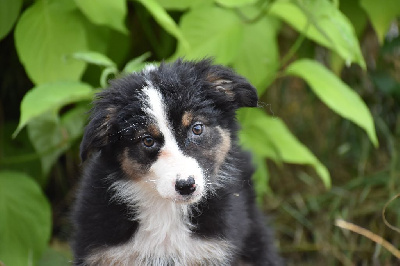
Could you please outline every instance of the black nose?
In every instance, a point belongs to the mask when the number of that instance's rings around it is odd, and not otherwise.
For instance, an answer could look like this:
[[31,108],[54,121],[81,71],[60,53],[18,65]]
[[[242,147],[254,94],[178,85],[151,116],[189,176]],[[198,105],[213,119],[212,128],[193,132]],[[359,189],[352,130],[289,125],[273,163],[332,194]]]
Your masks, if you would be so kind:
[[180,195],[188,195],[192,194],[195,190],[196,188],[195,181],[193,176],[189,176],[189,178],[187,179],[178,179],[176,180],[175,189]]

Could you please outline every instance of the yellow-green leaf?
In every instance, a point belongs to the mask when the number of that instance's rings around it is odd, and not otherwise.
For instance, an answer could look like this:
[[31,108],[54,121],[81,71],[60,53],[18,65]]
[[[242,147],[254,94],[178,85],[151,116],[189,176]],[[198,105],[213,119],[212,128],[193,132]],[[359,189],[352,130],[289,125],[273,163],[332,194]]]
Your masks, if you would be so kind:
[[149,11],[157,22],[169,33],[173,36],[181,43],[184,48],[184,49],[188,49],[188,44],[186,40],[175,22],[171,17],[162,7],[156,0],[136,0],[139,2]]
[[299,32],[304,32],[305,36],[328,48],[333,50],[343,58],[348,63],[354,62],[359,64],[362,68],[366,67],[355,31],[349,19],[341,13],[335,5],[330,0],[309,0],[301,1],[279,0],[273,3],[269,11],[271,14],[281,18]]
[[249,5],[255,4],[258,1],[256,0],[215,0],[215,2],[223,6],[230,8],[235,8],[244,6]]
[[240,133],[240,139],[243,145],[249,148],[259,157],[264,157],[269,158],[277,162],[283,162],[299,164],[304,164],[312,166],[318,174],[325,185],[325,186],[329,188],[331,184],[330,174],[324,165],[300,142],[296,138],[279,118],[269,116],[259,109],[244,109],[239,111],[239,119],[244,129]]
[[330,108],[343,117],[353,122],[365,130],[374,145],[378,147],[378,143],[373,118],[366,105],[358,94],[331,72],[318,62],[306,59],[302,59],[294,62],[287,68],[286,73],[290,75],[294,75],[302,78],[306,81],[317,96]]
[[181,19],[180,27],[185,37],[189,43],[190,49],[188,50],[184,49],[183,44],[178,43],[177,53],[174,57],[184,57],[190,59],[202,59],[205,57],[214,57],[217,63],[226,64],[231,64],[238,55],[242,40],[243,32],[243,23],[234,11],[221,8],[214,6],[206,6],[201,8],[197,8],[185,13]]
[[0,0],[0,40],[4,38],[11,30],[18,17],[22,4],[22,0]]
[[72,1],[68,0],[39,0],[24,11],[17,24],[15,31],[15,39],[18,55],[30,79],[36,84],[41,84],[58,80],[79,80],[85,69],[86,63],[70,59],[67,57],[74,52],[87,50],[86,34],[81,15]]
[[46,247],[50,238],[51,232],[51,210],[50,205],[40,187],[31,177],[21,172],[7,171],[0,171],[0,247],[0,260],[7,265],[18,266],[35,265]]
[[19,124],[13,136],[16,136],[21,129],[31,120],[38,116],[50,111],[58,110],[64,105],[78,101],[92,99],[93,93],[91,86],[83,83],[70,81],[72,82],[57,82],[40,85],[32,89],[26,93],[21,103],[21,114]]
[[372,0],[361,0],[360,4],[364,9],[367,13],[374,28],[377,34],[380,43],[383,43],[386,34],[389,29],[390,25],[396,17],[400,15],[400,0],[386,0],[382,1]]

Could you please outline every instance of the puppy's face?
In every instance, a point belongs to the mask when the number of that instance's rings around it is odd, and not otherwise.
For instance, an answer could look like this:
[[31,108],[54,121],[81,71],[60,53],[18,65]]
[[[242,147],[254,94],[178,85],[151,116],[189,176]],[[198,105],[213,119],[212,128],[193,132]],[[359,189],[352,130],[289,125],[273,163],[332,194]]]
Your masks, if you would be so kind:
[[172,64],[163,64],[157,68],[153,67],[141,72],[113,82],[110,88],[99,94],[92,112],[92,119],[87,127],[81,146],[82,160],[86,159],[88,153],[100,150],[105,158],[115,162],[122,173],[123,178],[131,181],[145,193],[151,193],[155,196],[181,203],[192,203],[202,198],[208,188],[219,182],[219,172],[231,148],[236,126],[233,114],[237,108],[243,106],[256,106],[257,96],[254,88],[245,80],[226,68],[219,66],[212,66],[208,60],[196,63],[178,61]]

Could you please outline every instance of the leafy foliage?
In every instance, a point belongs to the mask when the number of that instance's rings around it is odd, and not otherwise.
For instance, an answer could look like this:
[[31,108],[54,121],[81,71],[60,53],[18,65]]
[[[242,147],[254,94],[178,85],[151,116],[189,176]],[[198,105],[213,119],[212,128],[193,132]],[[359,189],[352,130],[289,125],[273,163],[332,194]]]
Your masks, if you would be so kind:
[[0,244],[0,258],[7,265],[28,265],[40,258],[41,254],[45,249],[51,233],[51,213],[50,206],[40,187],[30,176],[18,172],[0,171],[0,178],[0,209],[1,213],[0,224],[1,239]]
[[1,0],[0,3],[0,39],[4,38],[11,30],[14,24],[18,17],[22,4],[22,0],[11,1],[5,0]]
[[[295,62],[288,67],[286,71],[289,74],[297,75],[305,79],[318,97],[326,104],[336,112],[342,116],[352,121],[361,127],[366,131],[374,145],[377,146],[378,142],[372,117],[367,107],[360,97],[345,84],[330,72],[316,62],[308,59],[303,59]],[[308,74],[313,72],[313,75]]]
[[[21,0],[0,0],[0,40],[7,41],[7,36],[13,35],[18,58],[33,85],[25,94],[20,104],[20,119],[13,138],[26,129],[28,138],[35,151],[33,155],[19,157],[15,160],[4,160],[24,164],[38,161],[41,167],[41,174],[26,169],[29,175],[7,171],[0,173],[0,189],[10,193],[0,194],[1,204],[11,216],[12,220],[31,221],[28,227],[22,228],[24,223],[13,223],[0,218],[0,245],[13,247],[13,254],[0,247],[0,260],[13,265],[36,264],[48,241],[51,224],[47,221],[50,210],[37,181],[44,190],[51,179],[50,173],[59,162],[59,158],[71,153],[76,157],[76,146],[82,134],[90,101],[99,86],[106,87],[109,78],[140,70],[149,62],[156,64],[163,60],[170,61],[182,56],[188,59],[214,58],[215,62],[232,67],[256,86],[261,100],[265,100],[268,86],[280,79],[295,76],[305,81],[318,99],[338,115],[364,130],[373,145],[378,148],[378,140],[372,115],[359,93],[341,80],[338,75],[344,66],[356,65],[365,72],[368,61],[362,56],[359,38],[370,20],[381,44],[394,18],[400,14],[400,7],[397,0],[388,0],[386,4],[371,0],[351,1],[305,0],[114,0],[93,1],[89,0],[39,0],[25,3],[23,8]],[[254,180],[258,199],[261,204],[265,195],[271,193],[269,185],[269,168],[266,164],[267,159],[281,166],[285,163],[311,166],[326,188],[331,188],[332,182],[328,167],[291,133],[283,120],[272,115],[268,108],[261,107],[255,110],[245,109],[239,112],[238,117],[243,129],[240,134],[241,144],[254,152],[254,162],[258,165]],[[304,46],[322,48],[329,56],[324,65],[316,59],[315,53],[300,49]],[[289,32],[296,36],[291,47],[285,47],[279,40]],[[9,199],[15,201],[20,213],[10,212]],[[27,228],[45,232],[40,236],[34,234],[29,238]],[[386,77],[378,76],[374,80],[379,84],[386,84]],[[19,234],[18,242],[9,236]],[[390,89],[397,94],[396,83]],[[33,216],[32,208],[41,213]],[[300,221],[307,226],[307,220],[303,217]],[[0,162],[1,168],[8,165]]]

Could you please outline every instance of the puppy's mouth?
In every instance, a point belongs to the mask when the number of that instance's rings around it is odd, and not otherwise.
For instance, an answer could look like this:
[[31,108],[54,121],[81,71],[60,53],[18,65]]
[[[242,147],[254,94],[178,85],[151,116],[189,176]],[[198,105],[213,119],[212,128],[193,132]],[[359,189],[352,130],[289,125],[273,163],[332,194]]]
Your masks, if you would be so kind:
[[187,195],[176,195],[175,197],[171,198],[170,199],[174,202],[178,204],[190,204],[198,202],[202,197],[203,196],[202,193],[195,193],[197,194]]

